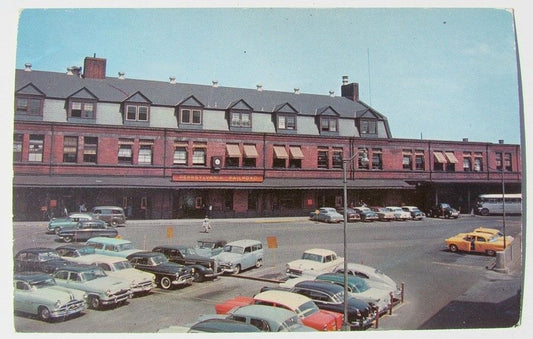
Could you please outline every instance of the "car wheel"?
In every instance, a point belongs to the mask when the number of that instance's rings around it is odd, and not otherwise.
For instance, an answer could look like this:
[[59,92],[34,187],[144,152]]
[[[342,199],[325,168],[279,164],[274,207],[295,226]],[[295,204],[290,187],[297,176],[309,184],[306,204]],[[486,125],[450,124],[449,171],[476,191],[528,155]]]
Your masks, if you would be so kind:
[[486,253],[488,256],[494,256],[496,255],[496,251],[492,250],[487,250]]
[[488,216],[489,214],[489,210],[487,208],[483,208],[480,213],[482,216]]
[[258,259],[256,262],[255,267],[258,268],[262,266],[263,266],[263,262],[262,259]]
[[90,296],[88,302],[89,307],[93,309],[98,309],[101,305],[101,304],[100,300],[98,296]]
[[458,252],[458,248],[457,245],[453,244],[449,245],[449,247],[450,251],[454,253]]
[[111,222],[111,226],[113,227],[117,227],[118,223],[116,220],[112,220]]
[[162,277],[160,280],[160,285],[162,289],[168,290],[172,285],[171,280],[167,277]]
[[38,309],[38,314],[40,319],[45,321],[49,321],[51,317],[51,315],[50,310],[45,306],[40,306]]
[[63,238],[64,242],[69,243],[73,241],[73,237],[71,236],[66,236],[64,237]]
[[60,229],[61,228],[57,227],[54,229],[54,233],[57,235],[59,235],[59,231]]
[[196,269],[193,275],[194,281],[200,282],[203,281],[203,277],[197,269]]
[[234,272],[234,274],[239,274],[241,270],[241,266],[240,265],[236,265]]

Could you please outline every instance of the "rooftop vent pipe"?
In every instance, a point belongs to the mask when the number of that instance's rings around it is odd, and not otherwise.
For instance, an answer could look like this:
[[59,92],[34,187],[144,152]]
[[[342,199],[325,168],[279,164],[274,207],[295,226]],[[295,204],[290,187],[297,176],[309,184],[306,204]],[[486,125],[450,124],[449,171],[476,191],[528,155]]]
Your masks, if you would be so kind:
[[294,88],[294,94],[300,94],[300,89],[298,88]]
[[212,87],[216,87],[214,88],[218,87],[218,81],[217,80],[213,80],[212,83]]
[[170,78],[169,76],[170,84],[176,84],[176,80],[175,82],[176,78],[172,76]]
[[123,72],[118,72],[118,79],[122,79],[121,80],[125,79],[125,73]]
[[262,91],[263,90],[263,86],[261,84],[257,84],[259,85],[256,85],[257,89],[257,91]]
[[32,71],[32,64],[30,63],[25,63],[25,71],[30,72]]

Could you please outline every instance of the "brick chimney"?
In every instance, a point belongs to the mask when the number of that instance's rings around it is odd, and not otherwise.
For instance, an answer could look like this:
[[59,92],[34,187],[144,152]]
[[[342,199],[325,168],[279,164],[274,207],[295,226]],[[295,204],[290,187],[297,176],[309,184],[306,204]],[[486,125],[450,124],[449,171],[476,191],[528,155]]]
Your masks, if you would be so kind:
[[84,61],[84,78],[101,79],[105,79],[106,75],[106,59],[102,58],[98,58],[94,57],[86,57]]
[[343,85],[341,87],[341,96],[349,99],[353,101],[358,101],[359,99],[359,90],[358,83],[349,83],[348,80],[348,76],[344,76],[342,77],[343,81]]

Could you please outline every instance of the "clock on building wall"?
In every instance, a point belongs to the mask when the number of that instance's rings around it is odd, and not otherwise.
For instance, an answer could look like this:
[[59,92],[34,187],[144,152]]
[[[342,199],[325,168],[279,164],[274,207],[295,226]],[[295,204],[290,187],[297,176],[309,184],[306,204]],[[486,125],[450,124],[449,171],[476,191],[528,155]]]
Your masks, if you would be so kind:
[[216,170],[219,170],[221,168],[222,164],[222,158],[219,156],[213,156],[212,159],[212,168]]

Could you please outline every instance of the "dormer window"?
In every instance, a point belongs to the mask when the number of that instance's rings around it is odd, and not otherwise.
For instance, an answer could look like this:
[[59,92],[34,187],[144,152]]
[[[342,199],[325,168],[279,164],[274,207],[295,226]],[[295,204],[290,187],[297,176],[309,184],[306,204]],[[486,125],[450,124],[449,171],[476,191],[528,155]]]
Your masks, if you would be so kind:
[[277,120],[277,128],[280,130],[295,130],[296,128],[296,116],[292,115],[278,115]]
[[251,127],[251,114],[248,112],[232,112],[231,115],[231,127],[243,127],[247,128]]
[[20,96],[17,96],[16,101],[16,114],[23,114],[27,115],[38,116],[42,115],[42,98],[36,98]]
[[133,104],[129,104],[127,105],[126,106],[126,120],[128,121],[132,121],[147,122],[149,119],[149,106],[140,104],[135,105]]
[[202,111],[198,109],[194,109],[184,108],[180,110],[180,124],[184,124],[201,125],[202,123]]
[[360,133],[363,134],[377,134],[377,127],[376,120],[366,119],[361,119],[360,122]]
[[253,108],[242,99],[235,102],[231,103],[228,109],[227,114],[227,118],[229,122],[229,126],[231,131],[250,131],[252,127],[252,114]]
[[334,117],[322,117],[320,120],[320,128],[322,132],[337,132],[338,128],[338,119]]
[[275,122],[276,130],[279,133],[283,133],[292,134],[296,133],[297,129],[297,116],[298,112],[292,105],[288,103],[284,103],[279,105],[275,107],[273,112],[275,113],[273,122]]
[[95,118],[94,103],[91,102],[73,101],[70,104],[70,108],[69,117],[78,118],[93,119]]
[[204,105],[193,96],[191,96],[186,99],[178,104],[176,108],[176,113],[178,122],[178,126],[191,129],[201,129],[203,122],[203,109]]
[[124,117],[124,123],[131,126],[149,126],[150,120],[150,111],[151,101],[145,96],[141,92],[137,92],[124,101],[123,111]]

